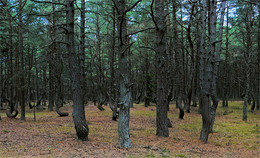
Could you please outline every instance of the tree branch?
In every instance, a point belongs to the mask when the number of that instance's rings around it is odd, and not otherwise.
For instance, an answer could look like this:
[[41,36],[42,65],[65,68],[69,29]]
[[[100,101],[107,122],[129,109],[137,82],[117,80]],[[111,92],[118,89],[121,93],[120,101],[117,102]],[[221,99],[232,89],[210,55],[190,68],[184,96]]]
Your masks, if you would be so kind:
[[113,3],[118,15],[120,15],[120,13],[116,3],[115,0],[112,0]]
[[126,13],[132,10],[138,3],[142,1],[143,0],[138,0],[137,2],[125,11],[125,13]]
[[152,0],[152,2],[150,6],[151,12],[151,16],[156,28],[157,30],[158,28],[158,26],[156,21],[154,17],[153,7],[154,1],[155,0]]
[[53,4],[66,6],[66,4],[57,2],[44,1],[32,0],[31,0],[32,2],[41,3],[46,3]]
[[148,28],[141,30],[137,31],[127,34],[127,36],[133,35],[138,33],[143,32],[149,30],[156,29],[154,28]]

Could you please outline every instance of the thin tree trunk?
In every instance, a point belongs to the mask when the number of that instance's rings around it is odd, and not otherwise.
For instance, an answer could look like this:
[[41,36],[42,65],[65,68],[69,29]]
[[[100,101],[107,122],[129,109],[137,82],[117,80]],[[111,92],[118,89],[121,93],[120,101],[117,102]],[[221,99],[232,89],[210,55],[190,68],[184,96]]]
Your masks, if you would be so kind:
[[[55,4],[52,4],[52,10],[53,12],[52,21],[53,19],[52,24],[53,25],[51,29],[51,42],[53,42],[49,50],[49,102],[48,109],[51,111],[53,111],[54,105],[55,87],[55,73],[54,71],[55,67],[54,54],[56,54],[56,44],[55,40],[56,36],[55,25]],[[55,2],[55,0],[52,0],[52,2]]]
[[184,110],[182,105],[183,95],[183,75],[183,66],[181,62],[181,58],[179,46],[178,36],[177,29],[177,21],[176,14],[177,10],[176,5],[176,1],[174,0],[172,6],[173,4],[173,27],[174,39],[175,57],[176,73],[176,93],[177,97],[176,98],[176,107],[180,108],[179,109],[179,118],[182,119],[183,119],[184,115]]
[[[86,85],[85,78],[86,80],[85,69],[85,7],[86,9],[85,4],[85,0],[81,0],[81,19],[80,36],[80,60],[81,76],[81,81],[83,85],[83,96],[85,99],[86,91]],[[84,102],[85,104],[85,100],[84,98]]]
[[258,69],[257,73],[258,71],[257,75],[258,91],[257,97],[256,100],[257,98],[257,102],[256,109],[259,110],[260,110],[260,1],[258,4],[258,56],[257,54],[258,63],[257,68],[258,66],[257,71]]
[[191,27],[193,23],[193,19],[195,7],[195,4],[192,4],[191,13],[190,12],[189,22],[187,30],[187,38],[189,43],[191,59],[190,71],[189,76],[190,76],[189,79],[188,83],[190,83],[186,86],[188,86],[187,91],[188,89],[187,99],[185,108],[186,112],[190,113],[190,108],[191,104],[192,94],[194,90],[193,88],[195,83],[194,81],[195,71],[195,60],[194,49],[194,45],[191,36]]
[[252,19],[253,21],[253,9],[252,4],[247,4],[249,5],[247,9],[248,15],[245,22],[246,24],[246,51],[244,55],[246,68],[245,81],[245,94],[244,99],[243,112],[243,116],[242,120],[245,121],[247,121],[247,108],[249,100],[250,82],[250,73],[251,69],[252,49],[252,38],[253,24]]
[[225,62],[225,71],[224,84],[223,89],[224,87],[223,98],[223,104],[222,102],[223,107],[228,107],[228,103],[229,81],[230,81],[229,78],[230,74],[229,76],[229,11],[228,2],[227,4],[227,12],[226,29],[226,45]]
[[111,57],[110,62],[110,71],[111,75],[110,84],[110,107],[111,107],[113,112],[112,115],[112,120],[116,121],[117,119],[117,106],[115,100],[116,95],[115,90],[115,85],[114,87],[115,81],[115,72],[114,68],[115,58],[115,37],[116,39],[115,35],[116,31],[115,33],[116,22],[116,18],[115,13],[116,15],[115,7],[113,7],[113,14],[112,33],[111,50],[110,59]]
[[23,28],[22,15],[22,11],[23,7],[22,0],[19,0],[19,7],[18,18],[19,22],[18,33],[18,50],[20,58],[21,65],[20,66],[20,73],[22,73],[21,75],[19,91],[20,104],[21,108],[21,120],[25,120],[25,91],[23,87],[24,83],[25,74],[23,73],[24,71],[24,62],[23,45]]

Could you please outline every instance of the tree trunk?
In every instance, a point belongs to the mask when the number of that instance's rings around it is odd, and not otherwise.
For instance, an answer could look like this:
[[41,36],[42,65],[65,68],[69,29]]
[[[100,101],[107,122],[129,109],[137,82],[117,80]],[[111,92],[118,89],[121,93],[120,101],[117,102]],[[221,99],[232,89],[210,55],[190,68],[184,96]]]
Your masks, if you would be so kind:
[[168,100],[167,102],[168,94],[168,82],[167,78],[168,72],[168,62],[166,48],[166,39],[165,35],[166,29],[166,18],[164,8],[165,10],[165,5],[164,0],[155,0],[155,16],[153,17],[156,29],[155,44],[156,57],[157,75],[157,84],[156,105],[156,128],[157,126],[156,135],[159,136],[164,137],[168,137],[169,135],[168,125],[167,121],[168,117],[167,115],[168,111]]
[[85,4],[85,0],[81,0],[81,19],[80,36],[80,61],[81,77],[81,81],[83,85],[83,92],[84,104],[86,101],[85,102],[86,89],[86,83],[85,78],[86,80],[85,69],[85,8],[86,8]]
[[119,55],[119,69],[120,79],[119,84],[120,88],[119,93],[119,106],[120,110],[119,113],[118,128],[119,142],[120,146],[126,148],[130,148],[132,145],[130,138],[129,125],[130,114],[131,98],[131,92],[129,80],[129,71],[128,58],[127,52],[130,47],[130,46],[127,42],[127,33],[126,12],[126,1],[124,0],[117,0],[116,7],[117,5],[117,27],[119,39],[119,49],[118,47]]
[[[55,40],[56,36],[55,25],[55,4],[52,4],[52,8],[53,14],[52,18],[53,22],[52,27],[50,32],[51,32],[50,38],[51,36],[51,42],[53,42],[54,43],[50,46],[49,53],[49,102],[48,109],[51,111],[53,111],[54,106],[55,86],[55,73],[54,71],[55,67],[54,54],[56,54],[56,44]],[[52,2],[55,2],[55,0],[52,0]]]
[[81,80],[81,74],[80,70],[81,70],[77,61],[77,56],[75,51],[74,30],[74,4],[75,0],[66,0],[66,22],[67,30],[66,34],[67,50],[69,54],[69,64],[70,68],[72,85],[73,101],[73,118],[76,131],[76,132],[78,139],[85,141],[88,140],[88,136],[89,130],[85,117],[85,113],[83,97],[83,90]]
[[243,112],[243,116],[242,120],[245,121],[247,121],[247,108],[249,100],[250,82],[251,63],[252,55],[252,40],[253,22],[253,9],[252,4],[247,4],[249,5],[246,11],[248,12],[248,16],[245,20],[246,26],[246,51],[244,55],[245,63],[246,67],[245,80],[245,94],[244,99]]
[[177,13],[176,5],[176,1],[173,1],[173,22],[174,42],[175,54],[176,72],[176,92],[177,97],[176,98],[176,107],[180,108],[179,109],[179,118],[182,119],[183,119],[184,115],[184,110],[182,105],[183,95],[183,83],[183,66],[181,62],[181,57],[180,52],[182,51],[178,48],[179,46],[177,24],[176,11]]
[[[151,76],[149,72],[149,57],[148,52],[147,50],[143,50],[146,52],[144,52],[145,60],[144,58],[145,62],[145,88],[144,86],[145,91],[144,94],[145,92],[144,97],[145,107],[146,107],[150,106],[150,102],[152,97],[151,80]],[[148,39],[146,38],[145,37],[144,42],[145,46],[148,46]],[[141,94],[143,92],[138,92]],[[139,98],[142,96],[140,94],[140,97]]]
[[[219,27],[218,36],[218,40],[219,42],[217,46],[216,53],[214,52],[212,52],[215,57],[213,64],[213,71],[212,90],[212,95],[211,97],[213,101],[213,104],[211,108],[211,117],[210,132],[213,132],[213,127],[215,120],[216,110],[218,105],[217,92],[217,80],[218,72],[220,57],[222,42],[223,27],[224,19],[226,4],[226,0],[222,0],[221,9],[221,14]],[[216,12],[217,2],[215,1],[213,5],[211,13],[212,13],[211,20],[212,20],[211,25],[212,23],[212,27],[210,30],[213,35],[212,34],[211,45],[213,51],[215,48],[215,44],[212,43],[216,43],[216,25],[217,17]]]
[[212,72],[212,66],[211,64],[212,58],[209,53],[206,52],[206,42],[205,44],[206,36],[206,27],[207,15],[206,17],[207,12],[206,7],[207,9],[207,4],[206,0],[202,0],[201,6],[202,5],[201,11],[202,13],[202,27],[201,32],[200,59],[200,90],[201,88],[200,97],[200,104],[202,119],[202,127],[200,135],[200,139],[205,143],[209,142],[208,141],[208,139],[210,124],[210,105],[211,101],[210,97],[210,93],[212,78],[211,76]]
[[257,68],[258,72],[257,70],[258,74],[257,72],[257,79],[258,83],[257,81],[258,87],[257,87],[258,89],[257,96],[256,100],[257,98],[257,102],[256,109],[259,110],[260,110],[260,1],[258,4],[258,53],[257,58],[258,62],[256,63],[258,63]]
[[25,76],[24,71],[24,62],[23,45],[23,28],[22,15],[22,11],[23,7],[22,0],[19,0],[19,7],[18,18],[19,22],[18,33],[18,50],[19,52],[21,65],[20,66],[20,73],[22,73],[21,76],[20,81],[19,94],[21,110],[21,120],[25,120],[25,91],[23,87],[25,82],[24,81]]
[[115,37],[116,17],[115,15],[116,13],[115,7],[113,7],[113,14],[112,33],[111,49],[110,60],[110,71],[111,75],[110,82],[110,95],[109,97],[110,101],[110,105],[113,112],[112,115],[112,120],[116,121],[117,119],[117,106],[115,101],[116,99],[115,85],[115,72],[114,68],[115,58]]
[[229,78],[230,74],[229,76],[229,18],[228,20],[229,16],[229,11],[228,2],[227,4],[227,12],[226,29],[226,45],[225,62],[225,73],[223,91],[224,91],[223,94],[223,104],[222,102],[223,107],[228,107],[228,103],[229,81],[230,81]]
[[188,84],[189,82],[187,89],[188,90],[187,97],[187,101],[185,108],[186,112],[190,113],[190,108],[191,104],[192,94],[194,90],[194,86],[195,82],[194,83],[195,69],[195,61],[194,46],[191,35],[191,27],[193,23],[193,19],[195,8],[195,4],[192,4],[191,13],[190,12],[189,22],[187,30],[187,38],[189,43],[191,58],[190,70],[189,77],[190,75],[189,79]]

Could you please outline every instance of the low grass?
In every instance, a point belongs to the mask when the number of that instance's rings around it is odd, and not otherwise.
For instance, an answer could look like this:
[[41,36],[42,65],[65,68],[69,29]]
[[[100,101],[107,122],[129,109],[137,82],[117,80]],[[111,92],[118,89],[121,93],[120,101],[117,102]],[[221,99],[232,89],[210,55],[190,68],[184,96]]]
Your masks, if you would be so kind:
[[[23,122],[18,119],[7,119],[3,117],[3,123],[10,123],[12,126],[8,124],[1,124],[0,137],[0,141],[7,144],[0,147],[0,155],[4,157],[13,157],[28,156],[27,154],[37,148],[37,151],[47,157],[57,157],[55,151],[62,151],[65,149],[77,157],[84,157],[84,153],[91,151],[96,153],[97,157],[108,157],[109,152],[114,152],[119,155],[114,157],[182,157],[180,158],[189,157],[257,157],[256,153],[259,148],[259,136],[260,132],[259,123],[259,112],[255,113],[248,112],[248,121],[242,121],[242,114],[243,102],[239,101],[229,102],[229,108],[218,107],[214,128],[214,132],[209,137],[209,144],[204,144],[198,140],[202,124],[201,114],[198,114],[198,107],[191,109],[191,113],[185,113],[184,120],[178,119],[179,110],[175,108],[174,104],[170,105],[170,110],[168,116],[173,124],[173,128],[169,128],[169,133],[170,137],[164,138],[155,136],[156,132],[156,108],[154,105],[146,108],[143,103],[138,104],[134,104],[134,108],[131,108],[130,131],[130,135],[133,145],[133,149],[124,150],[118,147],[118,139],[117,122],[111,120],[112,113],[108,106],[104,106],[105,111],[99,111],[95,106],[86,106],[86,118],[89,125],[89,142],[85,143],[76,140],[75,129],[73,123],[72,116],[66,117],[60,117],[54,112],[44,111],[36,112],[36,121],[33,121],[34,114],[29,109],[26,115],[27,121]],[[30,135],[34,136],[32,141],[36,142],[33,146],[29,141],[21,142],[21,133],[24,133],[23,137]],[[34,145],[42,145],[39,149]],[[33,154],[37,155],[41,157],[37,152]],[[14,141],[8,142],[9,139]],[[42,144],[37,143],[39,140]],[[70,112],[73,110],[70,107]]]

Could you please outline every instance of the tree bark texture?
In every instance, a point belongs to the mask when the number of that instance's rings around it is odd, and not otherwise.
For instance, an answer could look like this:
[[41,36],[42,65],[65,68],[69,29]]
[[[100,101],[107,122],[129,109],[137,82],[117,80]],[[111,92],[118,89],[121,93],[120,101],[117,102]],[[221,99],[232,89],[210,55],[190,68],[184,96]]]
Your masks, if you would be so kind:
[[[213,132],[213,128],[215,121],[216,112],[218,104],[217,93],[217,79],[219,66],[221,50],[222,43],[223,29],[224,19],[226,4],[226,0],[222,0],[221,7],[220,9],[221,13],[219,28],[218,35],[218,43],[216,51],[212,52],[213,54],[214,59],[213,66],[212,92],[212,96],[211,97],[213,101],[213,105],[211,107],[211,117],[210,132]],[[214,1],[211,8],[211,23],[212,27],[210,30],[212,34],[212,38],[210,39],[212,50],[214,50],[216,41],[216,25],[217,17],[216,13],[217,1]]]
[[[201,88],[200,97],[200,103],[202,119],[202,127],[200,135],[200,139],[205,143],[209,142],[208,141],[208,139],[210,124],[210,108],[211,100],[210,96],[212,83],[212,67],[211,63],[212,61],[212,57],[210,53],[206,51],[206,41],[205,43],[206,37],[206,32],[207,12],[207,4],[206,0],[202,0],[202,6],[201,10],[202,14],[202,27],[201,32],[200,61],[200,90]],[[210,50],[213,51],[215,50]]]
[[130,148],[132,145],[130,138],[129,123],[130,116],[131,96],[132,98],[131,93],[129,79],[129,70],[128,57],[127,52],[130,46],[127,41],[127,36],[126,5],[126,1],[124,0],[116,0],[115,7],[117,7],[117,26],[119,41],[118,56],[119,54],[119,72],[120,77],[119,86],[120,86],[119,93],[119,104],[120,112],[119,110],[118,129],[119,143],[121,147],[128,148]]
[[157,77],[156,108],[156,135],[159,136],[164,137],[168,137],[169,135],[168,125],[167,121],[168,117],[167,115],[168,111],[168,100],[167,102],[168,94],[168,82],[167,78],[168,74],[168,65],[166,47],[166,34],[165,36],[166,28],[166,18],[164,8],[165,10],[165,5],[164,0],[155,0],[155,12],[154,21],[156,29],[155,43],[156,59],[157,73]]
[[72,89],[73,97],[73,119],[78,139],[85,141],[88,140],[88,136],[89,130],[88,126],[86,122],[85,115],[83,92],[83,89],[81,81],[81,70],[79,66],[79,64],[77,60],[77,56],[75,51],[74,30],[74,20],[75,22],[74,15],[74,0],[66,0],[66,9],[67,7],[66,14],[66,24],[67,28],[66,38],[67,46],[67,50],[69,54],[69,63],[71,74]]

